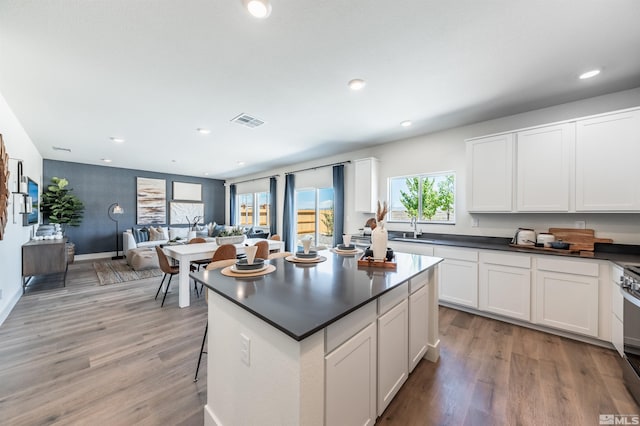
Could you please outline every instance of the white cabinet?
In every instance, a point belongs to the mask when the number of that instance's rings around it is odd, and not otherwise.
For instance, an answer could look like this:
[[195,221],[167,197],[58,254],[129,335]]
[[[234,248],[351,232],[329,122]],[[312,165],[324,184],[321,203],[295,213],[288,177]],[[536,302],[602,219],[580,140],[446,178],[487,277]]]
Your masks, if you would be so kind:
[[472,250],[444,247],[435,247],[434,252],[434,256],[441,257],[445,260],[439,266],[439,280],[440,300],[474,308],[478,308],[478,255],[477,251]]
[[377,210],[378,194],[378,160],[375,158],[367,158],[354,161],[355,169],[355,190],[354,194],[355,202],[355,210],[358,212],[374,212]]
[[517,132],[516,137],[516,210],[520,212],[569,212],[570,184],[570,172],[572,164],[575,141],[575,125],[571,123],[543,127]]
[[401,241],[389,240],[388,246],[394,250],[394,252],[402,252],[407,253],[418,254],[428,256],[434,256],[434,250],[433,246],[425,243],[411,242],[405,242]]
[[612,343],[620,355],[620,356],[624,357],[623,328],[623,311],[624,299],[621,292],[620,285],[620,279],[623,275],[623,269],[618,266],[612,266],[611,271],[611,296],[612,304],[611,308],[612,312],[611,317],[611,328]]
[[510,212],[513,208],[512,196],[513,188],[513,165],[514,161],[513,146],[513,133],[469,140],[466,143],[467,173],[467,211],[472,212]]
[[376,333],[376,324],[372,323],[325,357],[326,393],[325,417],[327,425],[373,425],[377,419],[376,406],[376,352],[377,348]]
[[479,308],[484,311],[490,312],[530,322],[531,290],[531,258],[527,256],[493,253],[480,253],[479,278]]
[[538,258],[536,272],[537,322],[552,327],[598,338],[598,325],[599,307],[598,303],[599,283],[599,265],[595,263],[554,259]]
[[413,370],[427,351],[428,335],[428,299],[427,286],[425,285],[413,293],[409,297],[409,373]]
[[633,110],[577,121],[576,134],[576,211],[640,211],[640,186],[633,183],[637,181],[637,160],[640,156],[640,110]]
[[[406,297],[393,308],[378,318],[378,415],[381,415],[408,377],[408,305]],[[348,424],[341,421],[334,423],[327,422],[327,424]]]

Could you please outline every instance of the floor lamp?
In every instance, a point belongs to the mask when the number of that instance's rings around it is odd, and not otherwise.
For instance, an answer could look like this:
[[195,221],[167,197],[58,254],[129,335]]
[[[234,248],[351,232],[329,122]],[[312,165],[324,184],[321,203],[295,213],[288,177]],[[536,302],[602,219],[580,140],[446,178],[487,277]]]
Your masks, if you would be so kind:
[[122,259],[125,257],[123,252],[123,255],[119,255],[119,238],[118,219],[114,218],[114,215],[121,215],[124,213],[124,209],[117,203],[114,203],[109,206],[108,210],[108,214],[109,218],[115,222],[116,226],[116,256],[111,257],[113,260]]

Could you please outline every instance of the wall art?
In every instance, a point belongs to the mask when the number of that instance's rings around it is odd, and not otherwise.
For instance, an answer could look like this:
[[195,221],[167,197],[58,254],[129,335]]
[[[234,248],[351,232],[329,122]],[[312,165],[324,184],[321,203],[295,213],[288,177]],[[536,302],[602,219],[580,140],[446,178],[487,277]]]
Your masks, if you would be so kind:
[[157,179],[137,177],[137,218],[136,223],[139,225],[162,224],[166,224],[166,181],[163,179]]
[[194,218],[201,218],[196,222],[203,223],[204,219],[204,203],[193,203],[171,202],[170,205],[170,225],[185,224],[192,225],[194,221]]
[[191,183],[177,182],[173,181],[173,200],[180,201],[202,201],[202,185],[198,183]]

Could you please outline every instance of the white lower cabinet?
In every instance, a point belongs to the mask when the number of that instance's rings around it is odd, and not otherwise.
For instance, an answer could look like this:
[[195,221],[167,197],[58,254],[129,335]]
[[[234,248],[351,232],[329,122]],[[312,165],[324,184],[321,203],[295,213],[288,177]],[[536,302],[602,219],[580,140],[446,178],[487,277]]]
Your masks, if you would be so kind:
[[598,264],[594,263],[548,259],[538,259],[536,275],[537,311],[537,322],[552,327],[598,338],[598,325],[599,307],[598,303],[599,283],[599,277]]
[[325,413],[327,425],[373,425],[377,419],[376,406],[376,353],[377,347],[376,324],[372,323],[325,357],[326,392],[325,396],[326,400]]
[[427,351],[428,333],[428,298],[427,287],[425,285],[409,296],[409,373],[413,370]]
[[531,280],[530,257],[523,256],[487,253],[481,253],[479,269],[479,308],[484,311],[490,312],[526,321],[531,321],[530,309],[531,303]]
[[441,300],[478,309],[478,276],[477,251],[461,249],[436,247],[434,250],[434,255],[446,259],[440,264],[439,271],[439,297]]
[[378,318],[378,415],[381,415],[408,377],[408,303],[406,297],[393,308]]

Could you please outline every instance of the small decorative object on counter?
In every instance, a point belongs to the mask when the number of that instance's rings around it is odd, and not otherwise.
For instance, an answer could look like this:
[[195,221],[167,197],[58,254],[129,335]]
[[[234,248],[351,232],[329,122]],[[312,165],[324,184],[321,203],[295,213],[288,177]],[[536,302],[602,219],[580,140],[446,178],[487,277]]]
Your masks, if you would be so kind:
[[388,239],[388,233],[385,227],[384,219],[388,210],[387,202],[385,201],[382,206],[379,200],[376,214],[377,224],[371,235],[371,248],[373,252],[373,258],[381,260],[386,258]]

